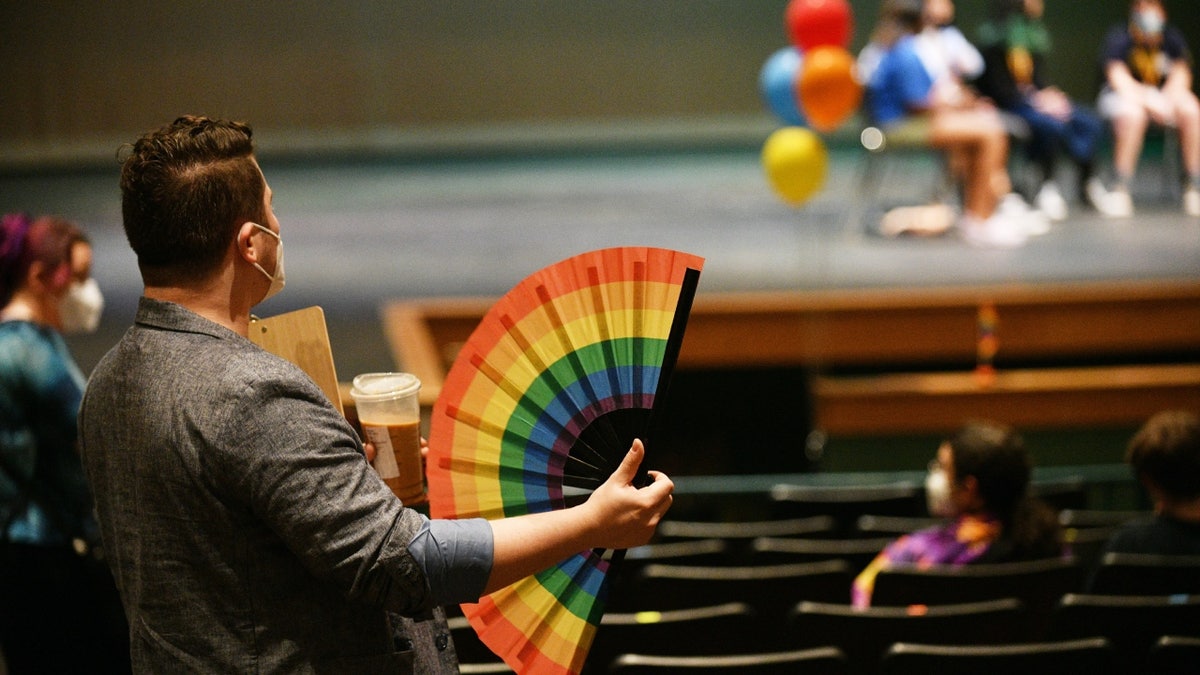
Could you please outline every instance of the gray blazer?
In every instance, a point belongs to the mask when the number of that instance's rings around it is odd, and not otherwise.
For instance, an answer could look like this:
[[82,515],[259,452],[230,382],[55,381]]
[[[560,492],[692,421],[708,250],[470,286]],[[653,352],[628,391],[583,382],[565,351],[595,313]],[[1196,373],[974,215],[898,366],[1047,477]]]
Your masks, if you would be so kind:
[[[132,661],[137,672],[326,672],[361,673],[413,671],[414,646],[396,637],[385,610],[409,617],[429,616],[434,601],[426,577],[406,547],[423,522],[419,514],[402,506],[366,462],[358,435],[303,372],[230,331],[174,304],[142,298],[135,324],[93,370],[80,413],[81,450],[95,497],[103,541],[130,622]],[[417,634],[436,636],[443,664],[453,670],[453,651],[439,630],[426,628]]]

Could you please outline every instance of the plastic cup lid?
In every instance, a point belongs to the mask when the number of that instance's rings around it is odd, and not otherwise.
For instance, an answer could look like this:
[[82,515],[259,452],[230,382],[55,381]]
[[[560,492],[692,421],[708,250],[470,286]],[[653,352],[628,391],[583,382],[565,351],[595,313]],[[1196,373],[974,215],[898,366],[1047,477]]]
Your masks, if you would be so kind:
[[409,373],[368,373],[358,375],[353,379],[351,394],[355,399],[368,400],[383,400],[400,397],[414,393],[420,388],[420,381],[416,376]]

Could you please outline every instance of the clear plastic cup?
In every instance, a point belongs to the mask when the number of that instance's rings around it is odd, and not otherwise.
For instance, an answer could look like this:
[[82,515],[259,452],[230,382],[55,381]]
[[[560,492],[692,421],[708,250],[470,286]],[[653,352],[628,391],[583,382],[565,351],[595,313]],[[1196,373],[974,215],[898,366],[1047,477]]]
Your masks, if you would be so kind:
[[421,423],[418,395],[421,384],[418,378],[410,373],[362,373],[353,379],[351,393],[363,433],[377,451],[372,465],[396,496],[407,504],[425,500],[425,483],[420,449]]

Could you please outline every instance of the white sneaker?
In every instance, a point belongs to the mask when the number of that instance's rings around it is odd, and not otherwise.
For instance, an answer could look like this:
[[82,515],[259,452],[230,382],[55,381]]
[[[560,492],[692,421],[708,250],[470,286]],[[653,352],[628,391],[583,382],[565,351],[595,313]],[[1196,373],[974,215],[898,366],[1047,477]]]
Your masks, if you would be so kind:
[[1052,181],[1046,181],[1041,187],[1035,198],[1036,207],[1052,221],[1061,221],[1066,219],[1068,215],[1068,206],[1057,185]]
[[959,221],[960,232],[966,242],[973,246],[989,248],[1015,248],[1024,244],[1028,237],[1028,229],[1026,225],[1020,222],[1020,218],[997,212],[985,220],[976,217],[965,213]]
[[1100,179],[1094,177],[1088,180],[1085,188],[1088,199],[1096,210],[1104,217],[1117,218],[1127,218],[1133,216],[1133,207],[1130,193],[1124,188],[1118,188],[1111,191],[1107,190]]
[[1183,210],[1188,216],[1195,217],[1200,217],[1200,189],[1195,186],[1191,186],[1185,190],[1183,197]]
[[1134,212],[1131,196],[1127,189],[1123,188],[1119,188],[1109,192],[1108,198],[1104,204],[1103,208],[1099,209],[1102,215],[1109,217],[1127,218],[1132,216]]
[[885,213],[880,223],[880,231],[884,236],[893,237],[907,234],[917,236],[933,236],[941,234],[953,226],[955,219],[954,210],[947,205],[941,204],[896,207]]
[[1025,228],[1028,236],[1039,236],[1047,234],[1050,230],[1050,225],[1051,219],[1043,212],[1039,210],[1032,210],[1023,216],[1019,216],[1018,219]]
[[996,213],[1004,216],[1023,225],[1028,235],[1035,236],[1046,234],[1050,229],[1050,219],[1042,210],[1030,206],[1019,194],[1012,192],[1002,198],[996,209]]
[[1018,192],[1010,192],[1003,196],[996,207],[996,211],[1000,213],[1011,214],[1019,214],[1027,212],[1032,208]]

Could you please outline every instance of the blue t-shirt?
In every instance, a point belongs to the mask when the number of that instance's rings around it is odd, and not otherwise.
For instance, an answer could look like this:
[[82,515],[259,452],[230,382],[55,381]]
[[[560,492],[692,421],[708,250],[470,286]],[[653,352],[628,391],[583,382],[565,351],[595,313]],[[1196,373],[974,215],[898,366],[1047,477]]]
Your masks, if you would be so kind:
[[[77,417],[85,380],[69,353],[66,345],[58,331],[26,321],[0,321],[0,489],[0,527],[8,521],[7,536],[13,542],[42,545],[66,544],[73,536],[94,534],[95,528],[91,515],[90,498],[76,445]],[[26,502],[26,494],[10,472],[18,472],[21,484],[37,486],[34,499]]]
[[913,111],[926,108],[933,83],[915,48],[913,36],[905,36],[886,52],[871,76],[867,86],[868,111],[874,124],[885,125],[898,121]]

